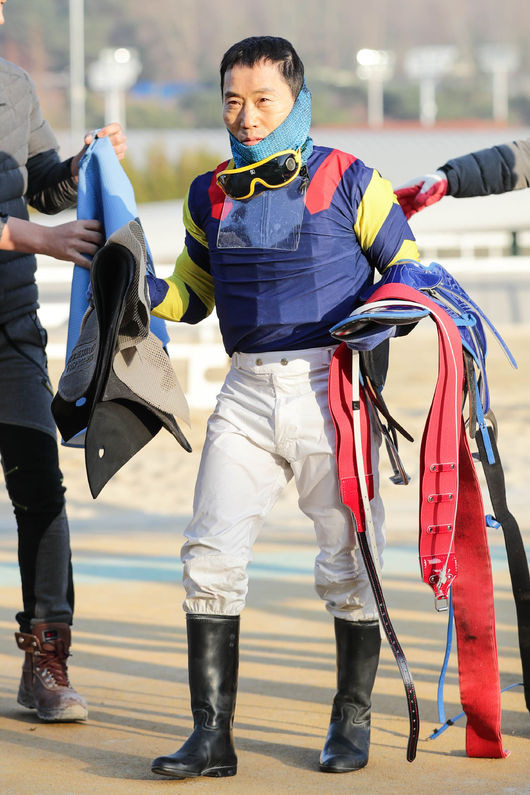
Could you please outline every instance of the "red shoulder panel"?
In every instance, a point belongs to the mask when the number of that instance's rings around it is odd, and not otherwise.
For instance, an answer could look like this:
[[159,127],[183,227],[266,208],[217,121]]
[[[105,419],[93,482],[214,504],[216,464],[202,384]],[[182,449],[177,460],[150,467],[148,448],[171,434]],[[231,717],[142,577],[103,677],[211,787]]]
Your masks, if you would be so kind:
[[325,159],[319,167],[311,179],[306,195],[305,203],[308,210],[312,214],[320,212],[328,208],[337,187],[344,173],[357,158],[350,154],[342,152],[338,150],[333,150]]
[[229,162],[228,160],[220,164],[219,164],[213,173],[210,185],[208,191],[211,207],[211,214],[213,218],[220,219],[221,217],[224,201],[226,197],[223,191],[216,183],[216,177],[218,173],[226,168]]

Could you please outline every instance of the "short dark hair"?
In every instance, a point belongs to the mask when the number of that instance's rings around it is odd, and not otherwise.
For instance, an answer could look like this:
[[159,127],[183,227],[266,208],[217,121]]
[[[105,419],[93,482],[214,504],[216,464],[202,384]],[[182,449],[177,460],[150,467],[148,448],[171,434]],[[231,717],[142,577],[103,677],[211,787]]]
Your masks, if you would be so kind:
[[291,90],[294,100],[298,95],[304,82],[304,67],[302,62],[291,43],[283,38],[271,36],[260,36],[256,37],[249,37],[233,45],[225,52],[220,65],[221,89],[223,92],[225,73],[235,65],[241,65],[251,67],[264,59],[278,64],[281,73]]

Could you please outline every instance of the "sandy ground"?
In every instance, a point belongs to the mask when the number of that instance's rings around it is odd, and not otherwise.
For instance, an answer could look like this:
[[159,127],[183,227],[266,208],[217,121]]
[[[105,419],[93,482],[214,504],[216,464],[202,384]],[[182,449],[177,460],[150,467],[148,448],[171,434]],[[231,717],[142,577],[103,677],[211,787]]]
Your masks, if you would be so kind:
[[[194,481],[207,414],[194,412],[189,437],[194,453],[185,454],[164,430],[109,483],[95,502],[88,492],[82,451],[61,447],[71,526],[77,601],[71,679],[91,704],[87,725],[42,725],[31,713],[15,705],[21,658],[12,638],[19,593],[14,526],[5,492],[0,495],[0,785],[1,793],[142,793],[189,787],[197,792],[264,793],[335,793],[359,787],[368,792],[425,793],[435,789],[471,793],[529,793],[530,722],[520,687],[503,694],[503,733],[510,756],[504,760],[467,759],[464,750],[464,727],[462,719],[435,740],[426,739],[437,725],[436,684],[444,647],[446,618],[434,611],[431,592],[419,579],[416,548],[417,480],[419,441],[435,378],[433,333],[421,330],[393,344],[391,369],[386,395],[392,413],[417,439],[401,445],[404,462],[414,481],[407,488],[390,485],[387,460],[382,460],[382,489],[387,511],[388,546],[384,587],[391,615],[415,678],[422,720],[417,760],[411,765],[405,759],[408,724],[402,683],[390,649],[385,642],[374,693],[371,763],[357,774],[331,776],[318,773],[318,757],[326,732],[335,679],[332,625],[313,590],[311,571],[315,550],[311,525],[297,510],[295,489],[288,487],[274,509],[254,550],[248,605],[242,616],[240,683],[235,731],[240,766],[236,778],[170,781],[150,773],[151,758],[176,750],[190,730],[185,634],[179,556],[183,529],[190,516]],[[514,373],[492,341],[489,369],[493,405],[500,427],[499,446],[505,469],[509,503],[529,544],[530,524],[528,517],[530,329],[522,326],[502,329],[521,367]],[[501,531],[490,531],[502,687],[521,680],[515,617]],[[460,712],[455,652],[447,676],[446,711],[448,718]],[[61,363],[51,362],[52,376],[56,384]]]

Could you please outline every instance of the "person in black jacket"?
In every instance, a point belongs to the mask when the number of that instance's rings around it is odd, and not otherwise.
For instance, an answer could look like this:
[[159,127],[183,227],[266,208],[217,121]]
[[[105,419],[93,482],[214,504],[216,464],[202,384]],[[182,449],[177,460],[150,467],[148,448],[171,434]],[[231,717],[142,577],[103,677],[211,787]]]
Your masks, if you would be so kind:
[[[104,241],[99,222],[87,219],[48,227],[29,221],[27,204],[45,213],[54,213],[76,204],[78,166],[84,150],[74,157],[61,162],[55,136],[43,117],[30,75],[17,66],[0,58],[0,159],[0,454],[8,493],[13,506],[18,532],[18,556],[21,579],[23,609],[16,615],[20,631],[16,633],[17,644],[25,655],[17,701],[23,706],[34,710],[42,721],[73,721],[87,719],[87,703],[70,685],[66,663],[70,647],[74,602],[69,532],[61,473],[59,468],[56,429],[50,409],[53,392],[49,382],[45,349],[47,335],[37,316],[36,252],[85,266]],[[111,124],[99,131],[97,136],[109,136],[118,157],[125,154],[126,140],[119,124]],[[0,24],[4,23],[3,10],[5,0],[0,0]],[[85,147],[91,142],[92,134],[85,136]]]
[[394,191],[407,218],[448,195],[460,198],[498,194],[530,187],[530,138],[499,145],[470,153],[450,160],[434,172],[411,180]]

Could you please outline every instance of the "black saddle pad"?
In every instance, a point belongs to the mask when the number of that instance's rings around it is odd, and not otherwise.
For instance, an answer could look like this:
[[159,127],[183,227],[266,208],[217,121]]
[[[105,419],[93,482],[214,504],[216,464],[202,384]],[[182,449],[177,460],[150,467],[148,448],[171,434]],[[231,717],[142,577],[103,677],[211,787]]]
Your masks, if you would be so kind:
[[[52,412],[63,439],[67,441],[86,429],[85,446],[85,461],[90,490],[94,499],[114,474],[157,434],[161,427],[165,427],[188,453],[191,448],[173,415],[158,408],[134,392],[116,376],[112,367],[120,333],[145,337],[149,332],[149,316],[144,304],[134,299],[138,292],[137,263],[131,251],[125,246],[109,241],[94,257],[91,269],[91,281],[94,309],[86,318],[77,343],[72,352],[59,383],[58,391],[52,402]],[[126,307],[131,308],[131,300],[135,311],[126,313]]]

